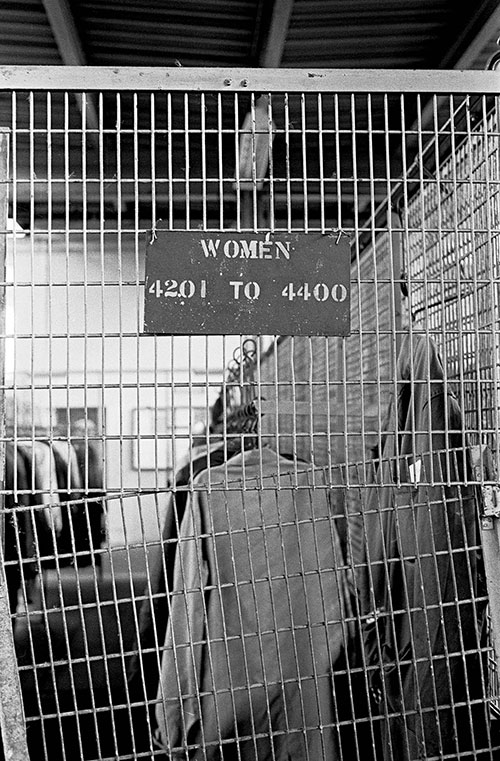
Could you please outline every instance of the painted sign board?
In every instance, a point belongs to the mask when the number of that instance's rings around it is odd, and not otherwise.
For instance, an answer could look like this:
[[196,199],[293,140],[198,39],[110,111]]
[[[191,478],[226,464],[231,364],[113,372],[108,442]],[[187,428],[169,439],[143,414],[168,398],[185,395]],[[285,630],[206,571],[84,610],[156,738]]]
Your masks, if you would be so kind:
[[150,334],[214,335],[225,334],[317,335],[344,336],[350,333],[350,246],[348,237],[342,233],[311,233],[297,232],[257,233],[157,230],[147,248],[144,311],[144,332]]

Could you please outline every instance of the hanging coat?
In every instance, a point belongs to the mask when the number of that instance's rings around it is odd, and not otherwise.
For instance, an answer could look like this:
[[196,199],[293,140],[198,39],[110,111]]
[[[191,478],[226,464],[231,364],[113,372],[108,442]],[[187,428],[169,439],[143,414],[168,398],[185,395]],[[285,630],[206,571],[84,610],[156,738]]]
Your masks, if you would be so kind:
[[344,625],[349,603],[340,545],[321,473],[300,468],[266,448],[239,453],[226,464],[202,473],[195,479],[182,523],[177,551],[171,604],[156,712],[161,743],[171,759],[238,759],[249,761],[338,758],[335,697],[332,685],[332,670],[346,643],[347,633]]
[[382,452],[376,474],[377,486],[370,488],[364,515],[366,550],[364,573],[359,575],[359,588],[365,623],[364,640],[366,662],[374,694],[382,712],[392,717],[386,719],[382,746],[385,759],[427,759],[445,753],[453,757],[475,746],[488,747],[483,703],[471,709],[468,700],[484,700],[480,651],[485,603],[474,603],[481,591],[479,581],[481,569],[477,520],[478,511],[476,490],[467,483],[468,467],[460,408],[444,376],[443,367],[434,343],[422,335],[412,334],[403,340],[397,366],[397,394],[390,407]]
[[55,460],[52,449],[47,442],[37,441],[32,442],[28,441],[18,444],[18,448],[25,458],[26,470],[32,491],[31,504],[37,507],[34,520],[37,548],[44,567],[54,567],[53,557],[57,552],[57,538],[62,529],[62,511],[59,502],[57,475]]
[[89,501],[82,504],[78,514],[81,528],[79,532],[78,551],[88,550],[88,555],[79,555],[79,565],[89,564],[93,560],[97,566],[101,564],[101,553],[91,554],[95,550],[99,550],[106,538],[105,517],[105,500],[95,499],[100,496],[105,496],[103,489],[104,478],[101,446],[99,442],[74,436],[71,441],[75,454],[82,488]]
[[[75,552],[79,552],[85,544],[85,537],[88,533],[82,501],[81,480],[76,453],[72,445],[67,441],[55,441],[51,444],[55,463],[63,523],[57,542],[60,566],[75,564]],[[78,558],[78,566],[82,565],[80,556]],[[65,502],[69,503],[66,507]]]
[[[11,442],[7,442],[5,452],[5,489],[7,493],[5,499],[5,507],[7,511],[5,515],[4,550],[5,569],[11,613],[15,612],[17,607],[19,590],[25,581],[26,585],[36,574],[36,567],[33,560],[35,555],[32,515],[29,510],[17,508],[26,508],[29,504],[29,498],[27,494],[28,486],[23,456]],[[29,595],[29,584],[25,593]]]

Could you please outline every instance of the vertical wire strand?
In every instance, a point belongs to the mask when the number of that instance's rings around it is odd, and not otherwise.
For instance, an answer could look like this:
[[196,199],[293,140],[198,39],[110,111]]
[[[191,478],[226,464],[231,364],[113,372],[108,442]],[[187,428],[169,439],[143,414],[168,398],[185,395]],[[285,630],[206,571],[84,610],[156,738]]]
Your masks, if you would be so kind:
[[269,182],[269,228],[271,232],[274,232],[276,228],[276,209],[275,186],[274,157],[273,149],[274,139],[273,129],[275,131],[273,119],[273,93],[268,93],[268,103],[267,101],[269,131],[268,136],[269,168],[268,174]]
[[225,226],[224,172],[223,153],[223,114],[222,93],[217,93],[217,166],[217,182],[219,198],[219,212],[218,217],[219,225],[219,229],[223,230]]
[[[468,299],[462,271],[467,259],[463,243],[464,233],[468,232],[465,225],[470,229],[471,220],[474,215],[474,208],[472,204],[461,226],[460,221],[460,201],[465,187],[463,181],[458,177],[457,162],[453,162],[452,176],[454,200],[452,223],[455,229],[454,236],[455,249],[457,253],[457,261],[455,265],[455,281],[452,287],[456,287],[456,295],[457,301],[455,318],[457,323],[456,336],[456,356],[454,357],[456,368],[453,379],[458,386],[457,394],[460,401],[460,407],[465,413],[466,407],[464,384],[464,378],[466,347],[465,343],[467,334],[469,329],[467,317]],[[464,155],[468,148],[463,144],[463,134],[457,134],[456,120],[462,118],[464,110],[467,106],[467,100],[460,99],[457,108],[452,97],[450,105],[450,112],[451,150],[453,156],[461,156],[461,164],[463,173]],[[463,424],[461,434],[462,455],[466,458],[467,448],[465,426]],[[456,435],[454,431],[447,431],[448,437]],[[452,425],[451,421],[446,420],[448,426]],[[467,479],[465,472],[461,477]],[[447,467],[451,465],[450,460]]]
[[[483,430],[483,417],[481,407],[481,391],[480,387],[481,369],[481,348],[480,325],[482,321],[480,292],[484,287],[478,283],[485,277],[482,269],[480,237],[476,227],[476,218],[478,211],[474,204],[470,217],[470,255],[472,286],[472,308],[473,316],[469,340],[468,361],[472,375],[475,380],[471,391],[468,395],[469,401],[467,405],[469,414],[473,414],[474,428],[474,443],[480,444],[485,441]],[[468,180],[469,201],[473,204],[477,179],[474,158],[474,140],[476,136],[473,132],[470,101],[468,100],[466,111],[466,138],[468,147],[466,173]],[[483,150],[487,153],[487,147],[482,139]],[[468,424],[472,427],[472,418]],[[481,462],[482,469],[485,466]]]
[[[340,122],[339,94],[336,92],[333,97],[333,127],[335,135],[335,156],[336,178],[337,212],[337,226],[340,231],[343,226],[342,217],[342,188],[341,165]],[[349,463],[349,453],[348,430],[347,422],[348,418],[348,381],[347,358],[348,339],[344,337],[341,340],[340,352],[342,393],[342,411],[344,424],[342,427],[342,433],[343,455],[340,459],[345,463]],[[352,286],[353,274],[353,270],[352,253],[351,252],[350,273],[351,286]],[[346,486],[349,486],[349,472],[347,469],[346,476]],[[352,320],[352,315],[350,315],[350,320]]]
[[[103,372],[106,365],[105,358],[105,333],[106,329],[105,318],[105,292],[104,247],[103,229],[104,219],[104,99],[103,93],[98,93],[98,106],[97,137],[99,204],[99,271],[98,285],[100,297],[100,311],[102,323],[101,358]],[[82,155],[83,251],[83,272],[85,305],[84,309],[85,353],[86,361],[90,348],[88,344],[89,320],[90,316],[88,311],[89,281],[89,230],[87,230],[89,181],[87,163],[87,152],[89,148],[87,137],[86,120],[86,109],[82,110]],[[94,571],[94,589],[96,593],[96,607],[100,645],[106,653],[106,638],[96,571]],[[105,658],[104,665],[105,684],[110,703],[112,703],[112,689],[109,665]],[[113,746],[116,753],[118,748],[117,730],[113,712],[111,712],[111,730]],[[103,378],[101,397],[101,410],[105,410],[105,392],[106,385]],[[85,442],[86,450],[88,445],[88,422],[87,424]],[[88,378],[85,373],[85,385]],[[87,398],[85,393],[85,403]]]
[[[495,361],[492,362],[491,385],[493,398],[497,400],[500,392],[500,374],[498,358],[500,350],[498,333],[499,327],[499,320],[498,316],[500,303],[498,280],[500,272],[498,266],[496,272],[493,260],[493,253],[495,249],[495,241],[493,237],[493,217],[494,199],[498,199],[498,184],[494,192],[495,185],[490,173],[490,161],[485,161],[484,189],[485,195],[485,218],[487,235],[486,264],[487,278],[489,285],[491,311],[489,318],[490,329],[493,334],[493,340],[496,352]],[[492,418],[490,424],[493,435],[497,473],[500,473],[500,448],[498,444],[500,433],[500,414],[499,405],[492,402]],[[486,96],[482,96],[481,102],[483,133],[483,140],[489,157],[490,134],[488,130],[489,119]],[[497,166],[497,172],[499,163],[498,140],[496,144]],[[493,143],[496,129],[492,127],[491,135]],[[498,120],[498,98],[496,115]],[[496,128],[497,133],[499,129],[498,122]],[[498,240],[496,243],[498,252]]]
[[[359,379],[360,427],[361,451],[366,452],[366,389],[364,379],[364,369],[363,360],[365,356],[364,335],[363,282],[363,275],[361,265],[361,251],[359,245],[360,233],[359,210],[359,191],[358,187],[360,180],[358,169],[358,133],[356,111],[356,93],[350,95],[350,110],[351,130],[350,134],[353,184],[354,212],[355,256],[355,266],[357,293],[357,310],[356,319],[357,331]],[[349,440],[346,462],[351,460]],[[366,473],[363,480],[366,482]]]
[[[390,349],[389,378],[387,378],[387,389],[392,388],[392,378],[396,378],[398,356],[401,342],[401,302],[399,282],[401,275],[401,263],[397,252],[399,248],[395,243],[394,237],[402,233],[395,232],[393,226],[393,201],[392,176],[390,154],[390,134],[388,94],[384,93],[383,97],[384,129],[384,145],[386,180],[387,210],[388,237],[389,243],[389,267],[390,295],[389,295],[391,314],[389,330],[391,344]],[[383,420],[380,416],[381,410],[379,405],[378,435],[377,440],[378,451],[382,453],[383,445],[382,440]],[[397,262],[400,271],[394,270]]]
[[[425,205],[427,184],[424,175],[424,156],[422,106],[421,97],[418,93],[416,99],[417,113],[417,144],[419,203],[422,240],[422,277],[424,289],[425,309],[425,322],[423,329],[425,336],[425,354],[428,362],[430,353],[431,329],[429,314],[429,274],[428,241],[432,238],[429,230]],[[433,388],[430,376],[415,382],[414,353],[414,346],[411,346],[410,355],[410,363],[411,367],[410,378],[411,398],[414,399],[417,385],[425,385],[427,397],[430,403]],[[418,451],[416,440],[417,430],[415,423],[416,410],[413,403],[410,408],[412,435],[412,451]],[[428,441],[432,442],[432,430],[431,403],[426,406],[426,430],[420,432],[428,436]],[[430,463],[430,471],[427,475],[430,485],[434,485],[433,459]],[[410,337],[414,334],[410,332]]]
[[207,152],[206,148],[207,144],[207,137],[206,114],[207,109],[205,93],[201,93],[200,98],[200,130],[199,134],[201,145],[201,182],[202,204],[202,229],[207,231],[208,227],[207,200],[208,187],[207,176]]
[[[374,304],[375,308],[374,331],[374,344],[377,370],[375,379],[377,400],[376,405],[376,427],[378,432],[382,431],[383,422],[382,418],[383,356],[381,349],[384,334],[387,329],[387,322],[382,323],[380,318],[382,311],[380,307],[381,296],[383,292],[383,282],[379,276],[382,267],[378,261],[378,248],[382,246],[377,226],[376,190],[375,179],[374,153],[373,142],[374,138],[373,113],[373,104],[370,92],[367,97],[368,167],[368,183],[370,199],[370,248],[372,253],[371,262],[371,269],[374,280]],[[383,226],[388,225],[388,219]],[[371,435],[377,432],[369,431]],[[384,228],[384,235],[387,234]]]
[[[141,428],[142,387],[140,371],[141,363],[141,343],[139,334],[141,317],[141,256],[140,251],[141,229],[141,203],[142,197],[141,144],[140,117],[142,117],[141,102],[138,92],[132,94],[133,168],[134,225],[133,244],[133,277],[135,297],[135,315],[133,331],[124,327],[124,322],[120,308],[120,336],[127,335],[127,343],[132,341],[135,348],[135,362],[136,386],[135,403],[137,411],[137,433],[138,453],[137,488],[138,496],[135,503],[139,520],[139,532],[144,535],[142,484],[142,470],[144,463],[141,458],[141,449],[139,445],[144,432]],[[125,562],[131,598],[134,598],[133,565],[131,555],[131,543],[129,539],[129,522],[127,518],[127,504],[132,507],[132,500],[123,501],[123,521],[125,545]],[[124,683],[127,684],[127,674],[124,633],[120,623],[119,628],[120,662]],[[125,690],[125,699],[127,714],[130,726],[133,726],[133,717],[129,691]],[[137,607],[132,604],[132,619],[135,636],[137,639],[139,629]],[[123,487],[125,462],[122,457],[120,471],[121,486]],[[132,749],[136,753],[136,739],[132,732]],[[119,391],[122,400],[124,391],[123,386]],[[120,292],[124,283],[120,277]],[[122,420],[119,433],[123,435]],[[121,358],[122,373],[124,366],[123,359]],[[129,428],[126,422],[125,432]]]
[[172,93],[168,92],[166,97],[167,101],[166,105],[167,109],[167,166],[168,188],[168,208],[169,212],[168,217],[168,227],[171,231],[174,227],[174,184],[173,161],[173,126],[172,103]]
[[[18,236],[14,233],[12,240],[12,287],[11,291],[12,307],[12,415],[12,431],[14,452],[18,453],[18,399],[20,395],[17,386],[18,364],[18,356],[16,336],[16,325],[18,310],[18,254]],[[17,94],[14,90],[11,99],[12,122],[11,126],[12,174],[12,203],[13,225],[15,230],[18,217],[18,186],[19,180],[17,171],[18,155],[18,127]],[[17,467],[14,473],[14,489],[16,502],[18,498],[17,493],[18,484],[17,479]],[[27,609],[27,603],[25,587],[23,584],[24,604]],[[33,516],[31,512],[28,518],[31,522]]]
[[284,129],[285,151],[285,177],[286,199],[286,228],[287,232],[292,232],[292,195],[291,172],[291,158],[290,135],[290,122],[289,97],[288,93],[285,93],[284,98]]
[[[405,263],[408,293],[408,325],[405,333],[408,337],[408,343],[412,352],[413,348],[413,334],[412,301],[414,286],[412,276],[412,271],[411,262],[409,261],[411,249],[410,244],[410,228],[411,224],[410,219],[410,202],[409,179],[409,170],[407,158],[408,150],[408,134],[406,128],[406,114],[404,104],[404,97],[402,94],[399,99],[399,124],[401,131],[402,183],[402,195],[403,201],[402,206],[403,214],[402,224],[404,232],[403,246],[407,260]],[[393,372],[392,387],[391,392],[395,400],[397,398],[398,388],[398,380],[396,372]],[[396,461],[396,479],[398,483],[401,480],[399,460]],[[397,438],[400,434],[397,418],[396,422],[394,434]]]
[[251,197],[247,190],[248,203],[251,199],[251,222],[249,217],[247,224],[257,231],[258,229],[258,193],[257,186],[258,182],[257,171],[257,141],[256,116],[256,104],[255,95],[252,91],[251,96],[251,133],[252,159],[251,166],[252,182]]
[[308,169],[308,160],[306,143],[307,135],[306,102],[306,94],[302,91],[300,98],[301,122],[301,141],[302,175],[303,203],[303,219],[304,231],[309,231],[309,199],[308,194],[309,190]]
[[235,180],[236,202],[236,229],[241,232],[242,222],[242,205],[240,175],[240,156],[239,123],[239,96],[238,92],[234,92],[233,109],[234,114],[233,127],[234,146],[235,158]]
[[185,199],[185,230],[191,229],[191,155],[190,151],[191,139],[189,105],[189,92],[184,93],[184,171],[185,177],[184,181]]
[[326,212],[324,164],[325,160],[324,153],[324,138],[323,115],[323,98],[321,92],[317,94],[317,100],[316,104],[318,119],[318,148],[320,196],[320,228],[323,235],[326,231]]

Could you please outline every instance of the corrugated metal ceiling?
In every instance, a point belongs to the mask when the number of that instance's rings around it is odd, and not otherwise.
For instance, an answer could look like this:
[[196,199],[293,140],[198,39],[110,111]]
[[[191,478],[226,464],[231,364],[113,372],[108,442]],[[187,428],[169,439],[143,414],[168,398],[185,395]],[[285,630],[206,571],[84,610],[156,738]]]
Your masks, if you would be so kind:
[[[90,65],[217,66],[249,66],[274,65],[288,67],[315,67],[424,68],[455,67],[465,55],[473,53],[465,68],[483,68],[500,32],[499,0],[484,0],[474,3],[458,4],[454,0],[288,0],[150,0],[146,3],[128,0],[5,0],[0,9],[0,65],[21,65],[75,63],[66,59],[76,34],[82,62]],[[56,19],[66,34],[66,48],[57,35]]]

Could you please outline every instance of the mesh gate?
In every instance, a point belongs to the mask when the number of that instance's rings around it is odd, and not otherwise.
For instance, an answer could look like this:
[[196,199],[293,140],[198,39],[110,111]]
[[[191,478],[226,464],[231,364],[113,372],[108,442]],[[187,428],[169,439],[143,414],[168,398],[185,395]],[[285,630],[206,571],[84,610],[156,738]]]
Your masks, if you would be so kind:
[[[497,531],[500,183],[498,86],[495,72],[355,72],[58,69],[0,70],[0,188],[1,253],[3,257],[3,575],[0,579],[0,661],[7,678],[0,690],[0,717],[6,758],[39,759],[364,759],[499,758],[495,639],[498,605],[494,569]],[[233,335],[230,324],[221,324],[221,335],[146,335],[143,322],[145,256],[160,227],[169,230],[346,234],[351,244],[351,323],[348,337]]]

